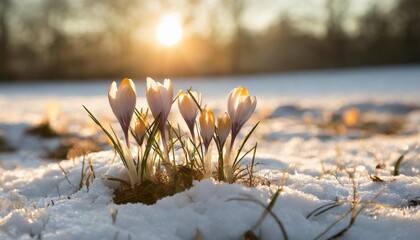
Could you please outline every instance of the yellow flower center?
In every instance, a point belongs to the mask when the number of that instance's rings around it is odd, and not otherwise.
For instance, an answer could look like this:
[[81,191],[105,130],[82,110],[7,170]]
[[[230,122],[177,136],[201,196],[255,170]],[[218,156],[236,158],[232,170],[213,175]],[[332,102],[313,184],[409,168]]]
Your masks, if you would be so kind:
[[126,85],[130,85],[130,82],[128,78],[124,78],[121,83],[120,87]]
[[239,96],[248,96],[249,95],[248,91],[246,87],[241,87],[240,85],[239,90]]

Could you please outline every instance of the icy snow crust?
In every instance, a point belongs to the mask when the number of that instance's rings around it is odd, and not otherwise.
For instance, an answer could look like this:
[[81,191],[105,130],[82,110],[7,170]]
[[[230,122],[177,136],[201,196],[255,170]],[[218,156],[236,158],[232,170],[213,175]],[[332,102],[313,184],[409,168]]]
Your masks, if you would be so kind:
[[[0,132],[17,151],[0,154],[0,239],[28,239],[40,237],[44,239],[201,239],[238,239],[258,221],[265,209],[251,201],[237,201],[238,198],[255,199],[267,204],[285,177],[287,180],[275,205],[273,211],[283,223],[290,239],[313,239],[349,210],[353,195],[353,186],[348,174],[338,168],[354,171],[359,206],[368,201],[373,202],[358,216],[354,225],[343,235],[342,239],[417,239],[420,235],[420,206],[410,206],[413,200],[420,198],[420,167],[419,150],[413,150],[419,143],[420,114],[418,109],[403,112],[407,107],[418,106],[420,98],[414,92],[419,92],[419,85],[408,87],[412,94],[403,99],[394,94],[392,86],[390,92],[381,89],[375,98],[368,94],[361,96],[334,96],[315,91],[311,100],[264,96],[263,90],[253,91],[251,82],[240,83],[248,87],[251,95],[256,95],[259,101],[256,115],[247,126],[248,130],[252,123],[262,120],[252,141],[259,141],[257,154],[258,176],[266,178],[265,184],[252,188],[239,184],[218,183],[210,179],[195,183],[191,189],[160,200],[153,206],[138,204],[117,205],[112,202],[113,190],[118,187],[118,183],[107,180],[107,176],[126,178],[126,172],[119,158],[111,150],[92,153],[86,156],[60,162],[61,169],[54,161],[40,160],[39,155],[43,151],[54,148],[58,143],[57,139],[42,140],[24,134],[25,129],[43,119],[45,106],[52,100],[61,106],[61,114],[55,124],[66,126],[69,131],[91,135],[96,133],[81,105],[85,105],[102,119],[113,119],[104,92],[99,97],[82,91],[81,96],[67,92],[61,97],[42,94],[50,90],[40,88],[39,93],[32,93],[30,102],[19,94],[18,85],[0,89]],[[402,115],[409,121],[399,135],[376,135],[361,139],[350,135],[325,137],[319,128],[306,126],[302,119],[308,111],[314,119],[320,118],[327,112],[354,105],[365,107],[369,113]],[[280,229],[271,216],[267,216],[260,227],[254,233],[264,239],[282,239]],[[96,177],[88,187],[79,188],[83,160],[92,162]],[[224,111],[225,92],[221,93],[210,100],[204,90],[204,100],[219,113]],[[318,216],[306,218],[314,209],[337,200],[345,203]],[[396,159],[408,149],[413,149],[406,154],[398,176],[391,176]],[[347,217],[328,232],[322,239],[328,238],[347,226],[351,218]],[[407,78],[420,72],[419,68],[406,70],[384,71],[386,76],[407,72]],[[138,108],[146,106],[144,96],[139,96]],[[356,72],[357,77],[374,74]],[[111,215],[111,211],[117,216],[114,224]],[[394,103],[403,104],[394,111]],[[372,181],[373,176],[379,177],[382,181]],[[178,118],[177,112],[173,110],[172,117]],[[278,87],[279,96],[283,88]],[[143,92],[144,88],[140,87],[138,92]],[[388,78],[384,84],[390,84]]]

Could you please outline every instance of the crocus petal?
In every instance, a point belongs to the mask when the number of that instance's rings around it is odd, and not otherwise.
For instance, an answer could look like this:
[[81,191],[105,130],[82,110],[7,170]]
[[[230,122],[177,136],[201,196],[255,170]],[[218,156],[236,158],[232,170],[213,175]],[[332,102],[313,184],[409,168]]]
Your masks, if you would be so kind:
[[199,119],[200,125],[200,131],[203,141],[206,150],[206,152],[212,139],[215,128],[213,111],[207,108],[203,109],[201,115]]
[[141,116],[137,118],[134,127],[134,137],[139,146],[141,146],[145,137],[147,129],[147,123],[146,116],[144,115],[139,115]]
[[132,116],[133,115],[136,103],[136,95],[135,86],[132,80],[127,78],[124,78],[118,90],[116,82],[112,82],[108,92],[108,97],[111,108],[114,114],[118,120],[125,135],[127,145],[129,144],[128,139],[128,131]]
[[222,148],[230,132],[230,119],[228,114],[224,113],[223,116],[218,118],[217,121],[217,126],[219,142],[220,141]]
[[171,102],[168,103],[172,104],[173,94],[173,87],[172,83],[170,79],[165,79],[164,82],[164,87],[167,91],[169,94],[169,98],[167,99]]
[[[198,107],[190,93],[184,93],[181,89],[178,95],[178,107],[183,118],[187,124],[188,127],[193,137],[194,137],[194,130],[195,120],[198,114]],[[196,92],[191,92],[191,93],[197,101],[200,95]]]
[[[151,78],[147,78],[147,83],[146,96],[148,104],[153,116],[156,119],[159,115],[159,128],[161,135],[162,143],[165,151],[167,154],[167,145],[165,135],[165,130],[166,122],[170,112],[172,104],[173,93],[172,84],[170,80],[166,79],[164,85],[155,81]],[[166,159],[168,162],[170,160]]]
[[231,147],[232,147],[234,141],[238,133],[243,126],[248,120],[252,114],[255,110],[257,101],[255,97],[250,97],[247,89],[243,87],[239,86],[238,88],[234,88],[230,93],[228,97],[228,104],[227,102],[228,113],[230,117],[231,123],[231,134],[232,132]]
[[171,81],[168,79],[166,79],[164,85],[155,81],[151,78],[147,78],[147,82],[146,97],[153,116],[156,118],[160,113],[160,123],[162,124],[166,123],[167,118],[170,112],[173,96],[173,90]]
[[235,114],[235,98],[234,96],[237,88],[234,88],[230,93],[228,97],[227,103],[228,113],[231,119],[233,119]]
[[108,93],[109,100],[111,101],[112,98],[114,100],[116,98],[116,94],[118,89],[117,90],[117,85],[115,81],[113,81],[110,86]]
[[136,92],[134,86],[134,84],[131,79],[130,79],[125,78],[122,82],[118,91],[117,92],[117,99],[121,113],[122,114],[125,121],[126,121],[125,124],[129,125],[131,119],[133,114],[136,102]]
[[250,97],[246,97],[246,98],[241,99],[237,107],[235,115],[236,115],[235,124],[237,124],[239,128],[241,128],[251,115],[253,111],[250,111],[251,104],[251,100]]
[[111,108],[114,114],[117,118],[121,115],[120,110],[117,105],[117,99],[116,101],[117,95],[117,91],[118,91],[116,82],[114,81],[113,81],[110,86],[108,93],[108,97]]
[[162,112],[162,103],[159,89],[158,85],[153,79],[149,78],[147,78],[146,98],[150,109],[154,118],[156,119],[158,115]]

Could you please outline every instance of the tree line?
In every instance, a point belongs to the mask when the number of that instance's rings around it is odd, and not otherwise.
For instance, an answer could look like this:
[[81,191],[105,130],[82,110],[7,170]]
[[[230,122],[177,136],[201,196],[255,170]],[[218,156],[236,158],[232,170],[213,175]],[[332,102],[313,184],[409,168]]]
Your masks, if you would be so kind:
[[[399,0],[390,8],[384,9],[379,1],[373,4],[360,16],[352,20],[356,27],[351,31],[347,30],[345,21],[348,11],[350,2],[345,0],[340,1],[326,0],[323,11],[326,15],[322,33],[318,33],[299,27],[300,21],[286,13],[280,14],[271,25],[262,31],[249,30],[242,20],[250,2],[245,0],[218,1],[218,5],[206,8],[201,1],[189,0],[182,1],[185,32],[195,24],[197,16],[205,11],[208,17],[205,34],[191,32],[176,46],[170,49],[159,46],[153,38],[153,23],[163,8],[174,8],[166,1],[160,1],[158,6],[144,0],[107,0],[97,1],[77,0],[73,1],[65,0],[17,1],[9,0],[0,0],[0,80],[27,79],[99,78],[129,76],[176,76],[199,75],[239,74],[326,68],[337,68],[394,64],[411,64],[420,62],[420,0]],[[228,31],[219,29],[225,24],[231,26]]]

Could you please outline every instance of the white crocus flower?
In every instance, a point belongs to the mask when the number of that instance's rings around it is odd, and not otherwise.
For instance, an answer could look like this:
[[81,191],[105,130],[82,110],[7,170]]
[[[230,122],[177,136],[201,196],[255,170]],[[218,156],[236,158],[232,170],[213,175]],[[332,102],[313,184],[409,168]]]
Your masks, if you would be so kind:
[[168,171],[172,171],[168,169],[171,164],[169,160],[168,149],[166,139],[166,135],[165,130],[166,122],[170,112],[172,104],[173,98],[173,90],[172,83],[170,79],[165,79],[163,84],[155,81],[151,78],[147,78],[146,96],[148,104],[153,116],[155,119],[159,118],[159,129],[161,134],[161,138],[164,150],[165,157],[164,162],[167,167]]
[[255,110],[257,102],[256,96],[251,97],[248,93],[247,89],[243,87],[239,86],[238,88],[234,88],[230,93],[228,97],[227,103],[228,113],[230,117],[231,123],[231,141],[230,148],[232,148],[234,142],[237,135],[243,126],[248,120],[252,114]]
[[[178,96],[178,105],[180,112],[188,127],[190,131],[193,140],[195,137],[194,131],[195,121],[199,110],[197,105],[193,98],[194,97],[197,102],[200,103],[201,99],[201,94],[196,92],[186,93],[185,93],[181,90],[180,89]],[[193,96],[191,96],[192,93]]]
[[129,148],[128,132],[132,116],[133,115],[136,103],[136,93],[135,86],[132,80],[127,78],[124,78],[121,83],[118,90],[115,80],[111,85],[108,92],[108,97],[110,105],[114,114],[118,120],[121,126],[124,133],[126,142]]
[[170,79],[165,79],[164,84],[155,81],[151,78],[147,78],[146,96],[148,104],[153,116],[156,119],[159,115],[159,125],[161,129],[165,126],[168,117],[171,109],[173,97],[173,90],[172,83]]
[[207,178],[211,177],[212,173],[211,155],[211,151],[209,151],[210,142],[211,142],[215,129],[214,115],[212,110],[206,108],[202,109],[201,114],[199,118],[200,128],[200,132],[203,142],[205,148],[204,163],[204,177]]

